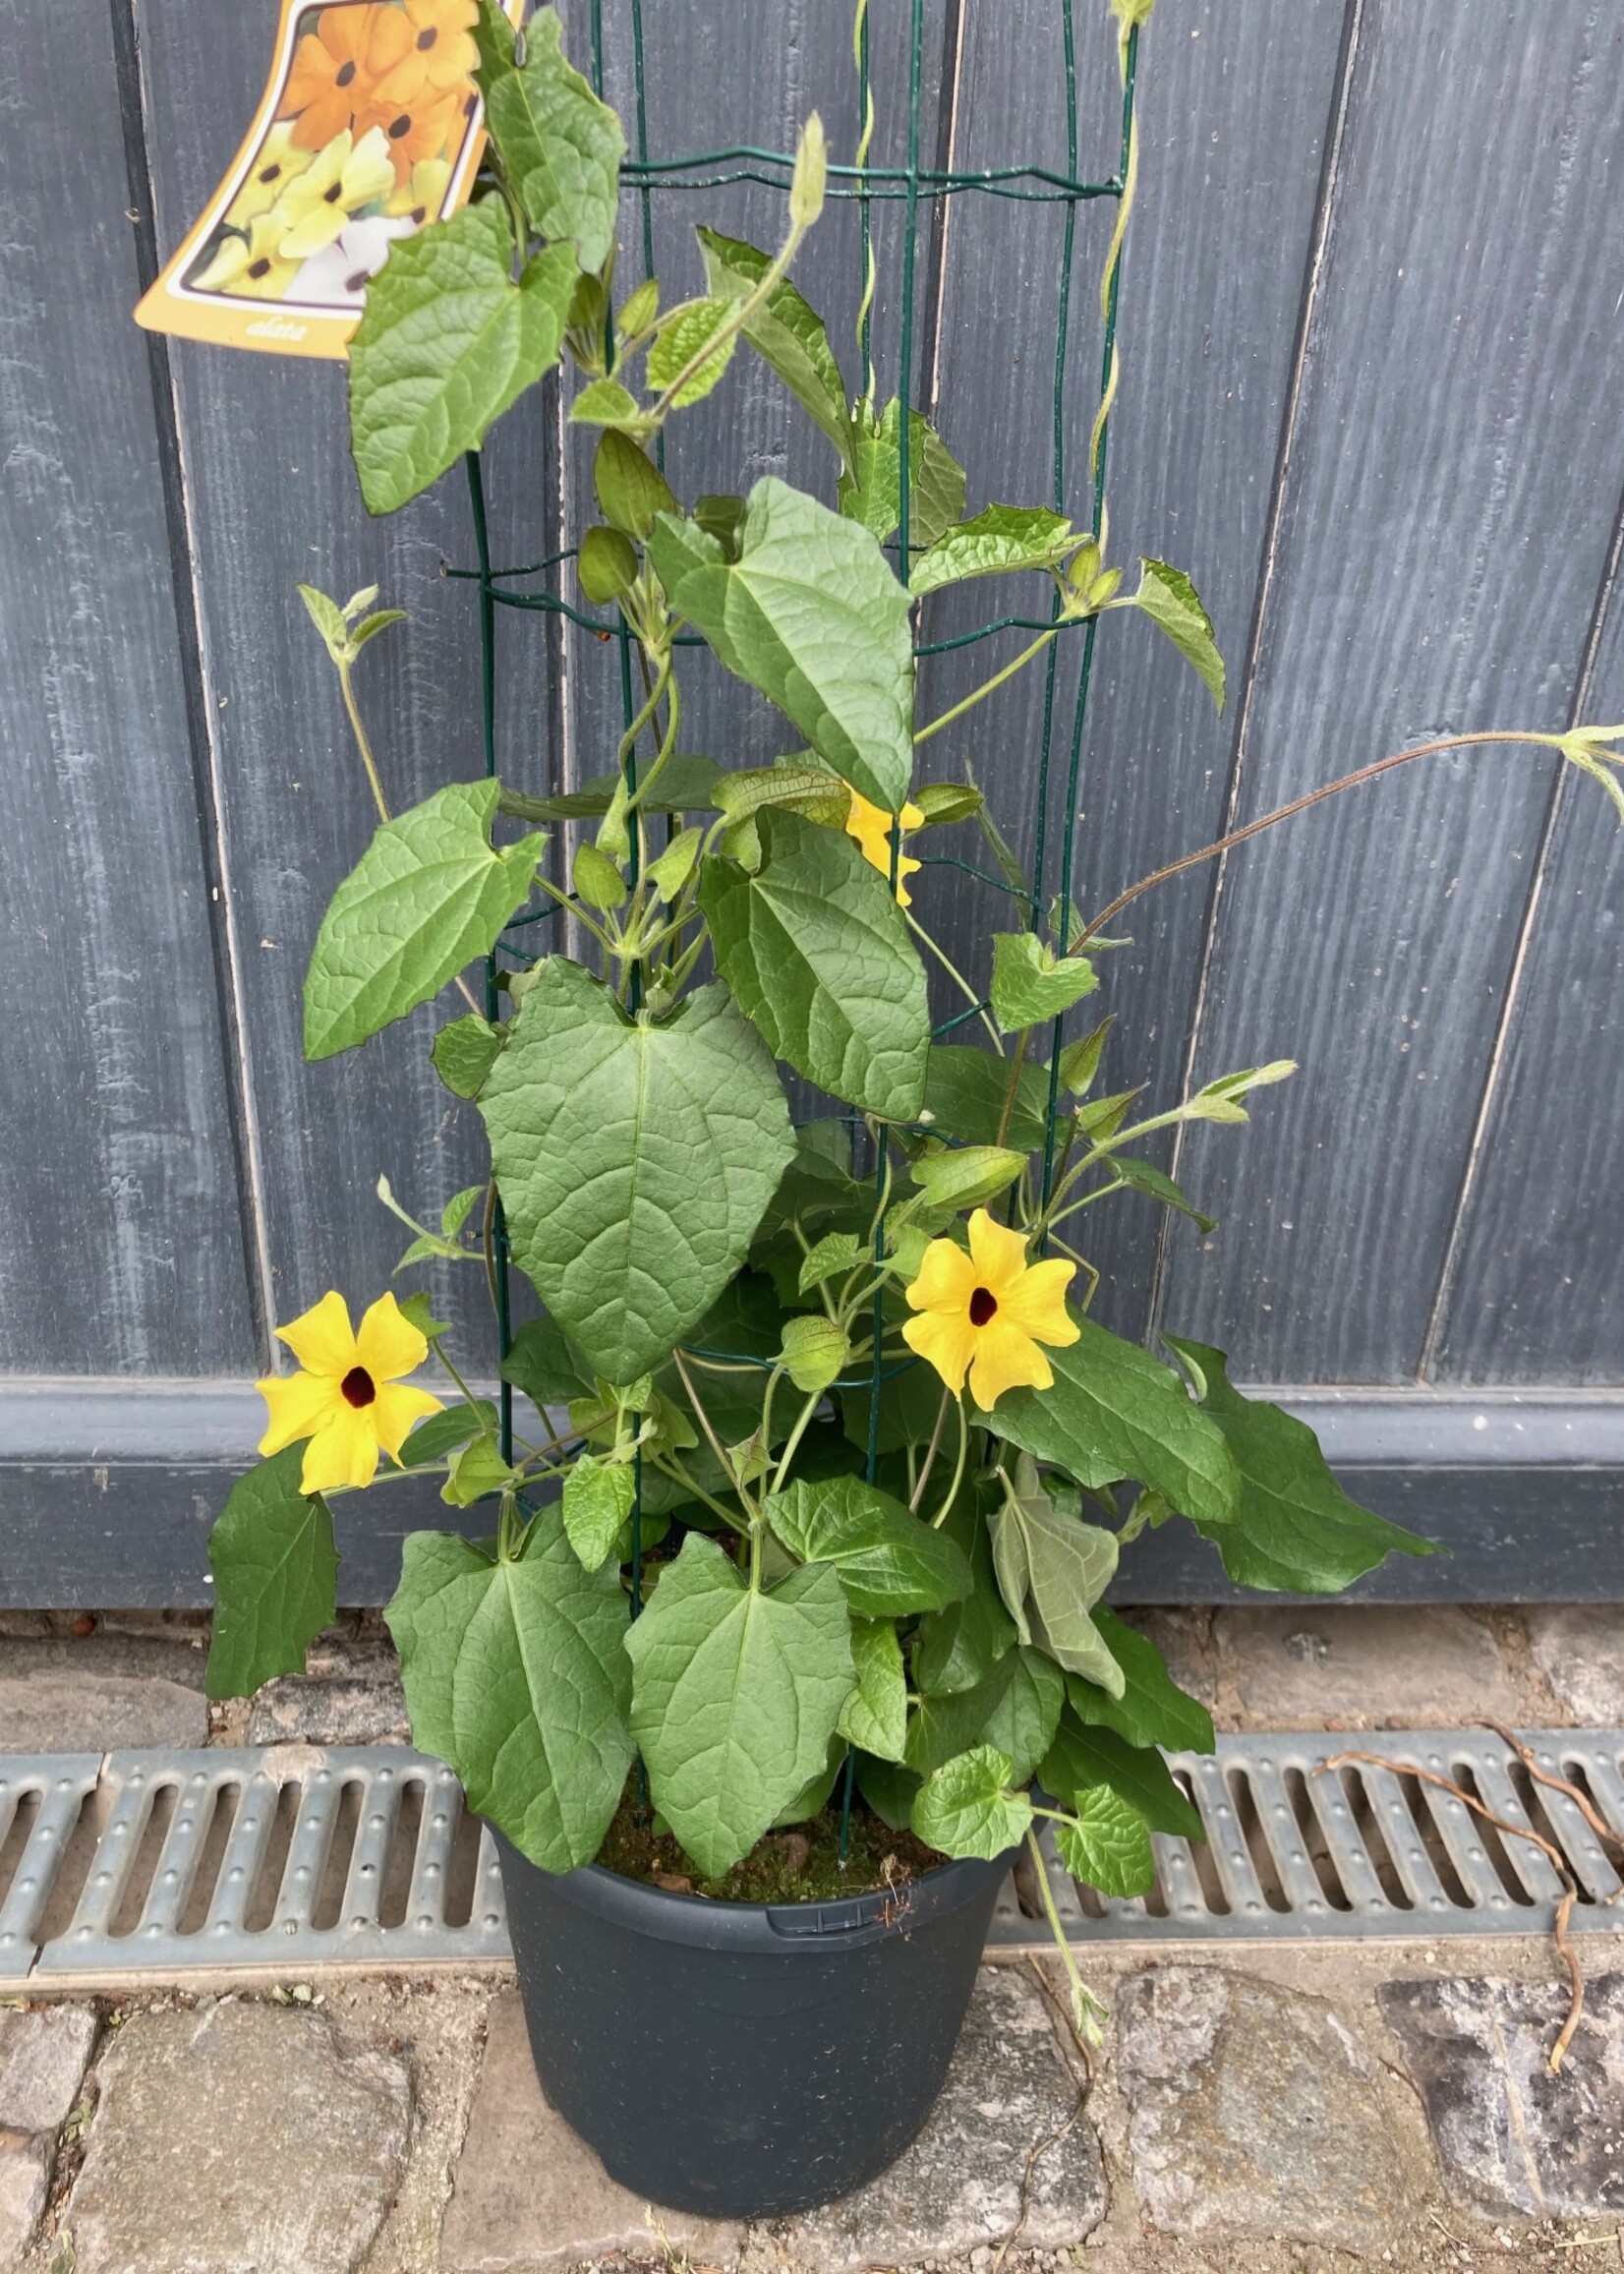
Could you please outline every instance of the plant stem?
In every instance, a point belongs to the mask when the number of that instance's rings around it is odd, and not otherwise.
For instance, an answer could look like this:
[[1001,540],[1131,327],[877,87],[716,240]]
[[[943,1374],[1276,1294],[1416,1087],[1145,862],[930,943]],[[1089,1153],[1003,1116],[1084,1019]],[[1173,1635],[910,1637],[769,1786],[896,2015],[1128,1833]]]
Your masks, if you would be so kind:
[[1034,1828],[1028,1827],[1026,1837],[1049,1927],[1068,1976],[1073,2014],[1081,2027],[1081,2017],[1092,2000],[1082,1980],[1058,1911],[1045,1863]]
[[338,667],[342,696],[352,730],[381,821],[386,824],[390,818],[377,767],[353,690],[350,664],[341,662]]
[[648,1456],[653,1466],[681,1486],[742,1538],[749,1526],[691,1477],[674,1454],[652,1453]]
[[1052,628],[1044,632],[1008,665],[945,713],[914,733],[913,740],[916,746],[948,727],[991,694],[1048,647],[1056,636],[1056,629]]
[[792,1460],[824,1395],[821,1390],[808,1396],[786,1441],[770,1489],[775,1494],[783,1489]]
[[1007,1146],[1015,1109],[1018,1093],[1020,1074],[1025,1061],[1032,1029],[1028,1026],[1020,1030],[1010,1066],[1008,1080],[995,1141],[999,1149]]
[[1156,885],[1221,854],[1266,830],[1322,801],[1415,760],[1450,749],[1504,743],[1558,747],[1561,738],[1555,734],[1514,730],[1487,730],[1438,738],[1384,757],[1298,798],[1195,850],[1148,873],[1106,905],[1078,937],[1071,952],[1076,954],[1128,905]]
[[986,1027],[997,1053],[1001,1056],[1005,1055],[1003,1038],[996,1024],[982,1004],[982,1000],[933,937],[908,910],[903,910],[904,920],[910,930],[931,952],[970,1004],[975,1005],[982,1022]]
[[932,1529],[940,1529],[953,1507],[964,1474],[968,1445],[968,1428],[962,1395],[956,1400],[958,1418],[958,1432],[957,1451],[954,1470],[948,1488],[938,1512],[932,1520]]
[[953,1401],[951,1391],[944,1386],[922,1469],[911,1489],[908,1504],[911,1513],[917,1512],[937,1455],[950,1405]]

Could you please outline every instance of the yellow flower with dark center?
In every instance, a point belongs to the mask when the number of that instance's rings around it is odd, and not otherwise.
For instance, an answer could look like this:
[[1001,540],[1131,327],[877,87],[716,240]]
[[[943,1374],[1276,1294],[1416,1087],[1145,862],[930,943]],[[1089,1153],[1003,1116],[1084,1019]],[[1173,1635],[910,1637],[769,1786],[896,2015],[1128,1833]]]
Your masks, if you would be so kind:
[[347,129],[332,138],[301,175],[291,181],[269,217],[281,226],[279,252],[285,260],[302,261],[333,242],[362,207],[382,201],[395,187],[395,171],[384,136],[375,128],[355,140]]
[[272,127],[244,184],[224,216],[229,224],[244,228],[274,205],[292,179],[306,170],[312,162],[312,153],[293,143],[291,124],[282,121]]
[[308,1438],[300,1486],[306,1493],[371,1484],[382,1452],[394,1459],[417,1421],[442,1408],[442,1400],[400,1379],[422,1365],[428,1354],[427,1338],[403,1315],[392,1293],[387,1293],[367,1310],[358,1332],[353,1330],[342,1295],[330,1290],[313,1309],[276,1333],[300,1362],[301,1370],[291,1376],[269,1376],[256,1383],[267,1406],[268,1425],[258,1450],[265,1456]]
[[415,161],[408,177],[395,188],[384,204],[383,211],[387,217],[408,219],[418,226],[439,217],[452,169],[446,160],[429,158]]
[[989,1412],[1004,1391],[1022,1385],[1044,1390],[1053,1384],[1053,1370],[1041,1345],[1065,1347],[1078,1340],[1079,1330],[1066,1309],[1066,1292],[1075,1265],[1061,1258],[1028,1263],[1026,1239],[1019,1231],[998,1224],[984,1208],[976,1208],[968,1222],[969,1254],[947,1238],[933,1240],[926,1249],[919,1271],[904,1295],[914,1315],[901,1328],[905,1340],[938,1373],[956,1397],[968,1377],[971,1398],[980,1410]]
[[280,301],[297,272],[298,262],[281,258],[279,249],[282,233],[281,221],[266,213],[252,221],[248,236],[229,235],[224,238],[206,267],[194,279],[196,289],[238,296]]
[[[893,841],[899,817],[870,802],[853,788],[844,829],[858,844],[866,859],[889,879],[891,875]],[[897,872],[897,899],[904,908],[912,904],[905,880],[922,867],[921,861],[899,852]],[[900,823],[903,833],[924,824],[924,812],[910,800],[901,807]]]

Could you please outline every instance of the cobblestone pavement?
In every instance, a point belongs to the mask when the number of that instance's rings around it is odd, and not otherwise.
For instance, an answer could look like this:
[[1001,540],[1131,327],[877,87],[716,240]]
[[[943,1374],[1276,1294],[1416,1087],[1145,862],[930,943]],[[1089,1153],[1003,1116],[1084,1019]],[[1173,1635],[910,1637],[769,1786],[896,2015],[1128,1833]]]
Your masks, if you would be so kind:
[[[288,1983],[268,1994],[173,1994],[53,2004],[0,2001],[0,2274],[536,2274],[635,2265],[731,2274],[847,2274],[904,2266],[945,2274],[1332,2274],[1332,2269],[1624,2269],[1624,1941],[1594,1931],[1580,1940],[1589,1978],[1586,2019],[1559,2077],[1544,2063],[1567,1999],[1543,1938],[1228,1948],[1114,1946],[1084,1955],[1111,2017],[1104,2047],[1086,2059],[1065,2025],[1048,1971],[1026,1959],[984,1968],[943,2102],[902,2161],[858,2194],[806,2218],[747,2229],[706,2226],[627,2196],[546,2105],[531,2070],[510,1973]],[[1334,1606],[1145,1613],[1185,1683],[1207,1698],[1225,1729],[1459,1725],[1486,1714],[1534,1726],[1624,1723],[1624,1621],[1614,1608],[1363,1610]],[[311,1672],[222,1713],[202,1699],[205,1624],[197,1617],[0,1620],[0,1747],[275,1742],[385,1743],[405,1737],[397,1674],[377,1617],[354,1614],[313,1653]]]

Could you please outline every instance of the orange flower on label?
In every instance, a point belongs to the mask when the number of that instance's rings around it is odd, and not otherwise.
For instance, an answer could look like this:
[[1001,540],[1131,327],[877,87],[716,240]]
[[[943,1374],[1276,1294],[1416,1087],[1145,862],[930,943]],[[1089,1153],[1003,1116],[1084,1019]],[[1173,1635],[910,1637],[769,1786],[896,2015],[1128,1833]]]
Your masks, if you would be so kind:
[[478,19],[477,0],[405,0],[404,13],[410,31],[410,45],[378,86],[379,101],[397,99],[407,104],[437,93],[465,94],[478,63],[478,49],[471,30]]
[[385,98],[381,90],[356,118],[357,138],[376,128],[384,138],[398,187],[408,184],[419,161],[437,159],[458,145],[478,98],[470,85],[444,93],[426,87],[410,103]]
[[904,1298],[915,1314],[901,1328],[906,1343],[935,1369],[949,1390],[957,1397],[967,1377],[971,1396],[978,1409],[989,1412],[1005,1391],[1017,1386],[1050,1388],[1054,1372],[1041,1345],[1063,1348],[1078,1340],[1079,1330],[1066,1309],[1066,1292],[1076,1267],[1062,1258],[1029,1263],[1025,1236],[998,1223],[981,1206],[968,1219],[969,1254],[945,1237],[931,1241]]
[[298,43],[281,107],[282,117],[296,117],[292,139],[304,148],[319,149],[352,124],[361,111],[375,100],[378,83],[410,52],[414,31],[403,10],[364,0],[364,4],[328,6],[320,11],[316,30],[304,34]]
[[[852,789],[844,829],[858,844],[866,859],[889,880],[892,870],[893,844],[899,817],[874,804]],[[905,880],[923,866],[919,860],[899,851],[897,866],[897,900],[904,907],[912,904]],[[907,800],[900,809],[900,825],[903,833],[921,826],[926,818],[919,805]]]
[[291,1376],[268,1376],[255,1384],[267,1403],[267,1428],[258,1449],[266,1456],[307,1438],[300,1487],[307,1493],[371,1484],[382,1453],[395,1459],[416,1422],[442,1409],[442,1400],[401,1380],[423,1364],[429,1352],[425,1336],[404,1316],[390,1292],[368,1309],[356,1332],[342,1295],[330,1290],[314,1308],[276,1333],[300,1362],[301,1370]]

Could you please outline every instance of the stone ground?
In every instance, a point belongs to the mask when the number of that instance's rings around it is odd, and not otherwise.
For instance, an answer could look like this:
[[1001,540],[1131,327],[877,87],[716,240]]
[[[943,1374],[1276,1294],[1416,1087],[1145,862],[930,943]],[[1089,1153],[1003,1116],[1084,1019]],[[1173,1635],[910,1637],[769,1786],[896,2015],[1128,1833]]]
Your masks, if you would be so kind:
[[[1586,2020],[1559,2077],[1543,2062],[1567,2002],[1543,1939],[1226,1947],[1100,1947],[1086,1970],[1112,2015],[1103,2047],[1086,2057],[1066,2027],[1049,1966],[1022,1959],[984,1968],[943,2102],[902,2161],[859,2194],[802,2219],[739,2230],[661,2213],[618,2189],[540,2096],[508,1973],[291,1982],[267,1994],[168,1994],[52,2004],[0,2001],[0,2274],[536,2274],[635,2265],[734,2274],[851,2274],[900,2267],[982,2274],[1332,2274],[1332,2269],[1624,2269],[1624,1945],[1595,1932],[1580,1941],[1589,1979]],[[1485,1715],[1526,1725],[1624,1725],[1624,1615],[1612,1608],[1367,1610],[1330,1607],[1147,1613],[1178,1673],[1229,1729],[1462,1725]],[[40,1615],[0,1619],[0,1749],[400,1740],[405,1733],[398,1680],[377,1618],[351,1615],[313,1653],[311,1672],[223,1713],[203,1699],[205,1624],[194,1616]]]

